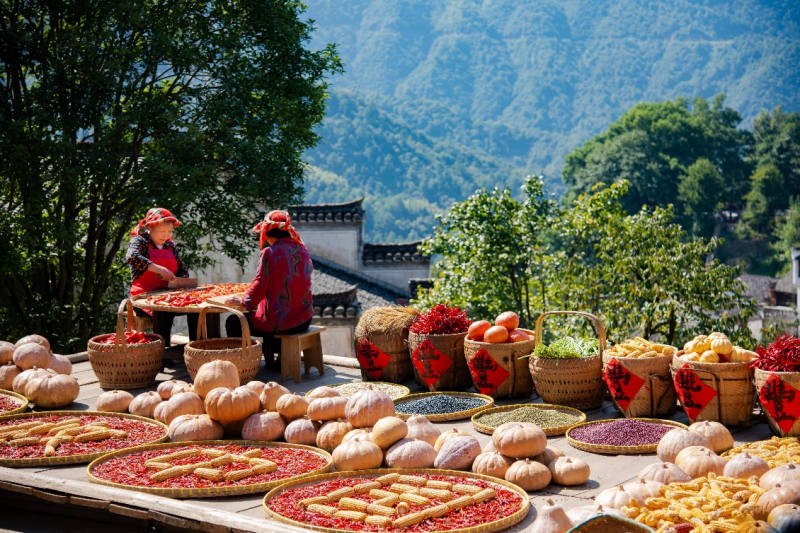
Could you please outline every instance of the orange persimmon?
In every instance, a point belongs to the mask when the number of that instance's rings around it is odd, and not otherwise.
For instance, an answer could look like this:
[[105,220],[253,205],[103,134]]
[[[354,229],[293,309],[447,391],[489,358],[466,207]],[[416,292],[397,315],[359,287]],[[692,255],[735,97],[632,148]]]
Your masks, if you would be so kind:
[[484,342],[491,343],[504,343],[508,338],[508,331],[505,327],[501,326],[491,326],[484,334]]
[[495,322],[495,326],[501,326],[505,328],[509,331],[516,329],[519,325],[520,320],[517,314],[513,312],[507,311],[509,312],[504,312],[497,316]]

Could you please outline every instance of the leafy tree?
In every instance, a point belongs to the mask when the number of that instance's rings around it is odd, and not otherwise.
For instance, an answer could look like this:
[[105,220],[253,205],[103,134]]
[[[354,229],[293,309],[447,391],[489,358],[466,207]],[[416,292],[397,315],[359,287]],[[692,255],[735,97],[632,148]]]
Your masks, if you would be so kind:
[[791,251],[792,247],[800,247],[800,197],[794,197],[785,216],[778,217],[775,232],[778,239],[776,243],[773,244],[773,248],[783,266],[784,273],[790,270],[792,266],[791,259]]
[[327,74],[342,69],[333,45],[314,52],[306,49],[314,23],[303,19],[304,5],[298,1],[188,2],[147,0],[81,1],[22,0],[2,2],[0,9],[0,200],[5,215],[0,230],[0,332],[11,338],[33,331],[48,335],[61,350],[82,345],[95,330],[109,303],[123,296],[122,285],[127,269],[120,263],[120,252],[134,223],[152,205],[168,207],[185,223],[177,233],[191,267],[203,267],[205,251],[219,250],[242,261],[253,247],[249,234],[259,204],[273,206],[296,201],[301,197],[302,153],[319,140],[313,129],[323,117]]
[[708,159],[700,158],[688,168],[686,174],[680,176],[678,186],[678,200],[683,206],[685,215],[689,222],[686,226],[691,228],[694,235],[708,235],[713,228],[714,221],[713,217],[717,210],[722,199],[724,181],[722,176],[713,164]]
[[747,204],[741,220],[754,236],[770,234],[776,212],[785,201],[784,179],[779,170],[774,165],[767,165],[758,169],[751,177],[751,188],[745,197]]
[[778,205],[780,209],[787,209],[789,196],[800,195],[800,115],[796,112],[785,114],[780,105],[771,111],[762,111],[753,121],[754,150],[751,159],[757,166],[773,165],[781,174],[784,179],[784,187],[786,194]]

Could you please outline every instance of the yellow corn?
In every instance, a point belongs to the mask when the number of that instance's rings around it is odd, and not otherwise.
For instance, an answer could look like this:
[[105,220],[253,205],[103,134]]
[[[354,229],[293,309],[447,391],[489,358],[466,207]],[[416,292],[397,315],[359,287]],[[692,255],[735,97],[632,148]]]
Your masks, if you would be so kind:
[[719,521],[713,521],[709,524],[713,531],[730,532],[734,532],[738,530],[738,526],[727,522]]
[[382,486],[380,482],[374,481],[370,481],[372,482],[367,482],[355,485],[353,488],[356,494],[361,494],[370,492],[372,490],[379,490]]
[[345,510],[364,512],[368,506],[368,502],[352,498],[345,497],[340,499],[338,503],[340,509]]
[[450,511],[449,507],[445,504],[440,505],[428,508],[423,511],[427,518],[437,518],[445,515]]
[[318,496],[314,497],[308,498],[300,500],[299,504],[301,508],[306,508],[313,504],[321,504],[328,503],[328,496]]
[[211,463],[214,467],[218,467],[226,465],[234,462],[234,457],[230,454],[225,454],[225,455],[212,459]]
[[378,489],[372,489],[368,492],[370,497],[377,500],[390,497],[391,496],[398,496],[394,493],[389,491]]
[[168,463],[146,463],[146,468],[151,469],[153,469],[157,471],[162,471],[167,469],[172,468],[172,465]]
[[473,500],[477,503],[480,503],[487,500],[492,499],[496,497],[496,493],[492,488],[487,488],[482,490],[476,494],[472,496]]
[[364,522],[367,516],[365,513],[361,512],[345,510],[340,510],[333,514],[336,517],[358,522]]
[[43,423],[36,421],[32,421],[34,422],[29,422],[20,424],[16,424],[12,426],[0,427],[0,437],[4,437],[11,434],[19,432],[24,430],[27,434],[27,429],[41,425]]
[[56,448],[50,444],[49,444],[45,447],[44,456],[45,457],[52,457],[56,455]]
[[224,474],[221,470],[209,468],[196,468],[193,473],[200,478],[216,482],[222,481],[224,478]]
[[53,423],[45,423],[34,426],[27,430],[27,435],[30,436],[38,435],[42,435],[46,433],[56,425]]
[[171,478],[192,473],[195,469],[195,465],[182,465],[178,466],[175,466],[168,469],[157,472],[151,475],[151,479],[156,482],[164,481]]
[[470,494],[468,495],[476,494],[482,490],[482,488],[474,485],[462,484],[453,484],[451,491],[462,494]]
[[252,458],[261,458],[262,456],[262,449],[260,448],[255,448],[250,450],[249,450],[241,454],[243,457]]
[[251,467],[250,471],[251,470],[257,475],[270,473],[276,471],[278,467],[276,463],[270,462],[258,464]]
[[39,437],[24,437],[20,438],[14,439],[8,442],[8,446],[24,446],[39,445]]
[[201,449],[197,449],[199,455],[205,455],[213,458],[220,457],[227,454],[225,451],[213,448],[203,448]]
[[127,432],[123,430],[111,429],[107,430],[109,431],[111,438],[118,439],[122,439],[127,437]]
[[410,511],[410,507],[408,503],[404,502],[399,502],[396,507],[396,514],[399,516],[403,516],[409,513]]
[[396,494],[392,494],[384,498],[378,499],[374,502],[376,505],[383,506],[391,507],[399,502],[399,496]]
[[249,469],[234,470],[227,472],[224,477],[228,481],[234,482],[251,476],[256,475],[256,473],[253,468],[247,468]]
[[333,502],[337,502],[341,499],[345,497],[352,497],[355,493],[353,487],[343,487],[332,492],[328,494],[329,501]]
[[160,456],[146,461],[145,465],[151,462],[171,462],[171,461],[193,456],[200,455],[200,450],[196,449],[188,449]]
[[403,493],[405,492],[416,493],[418,494],[420,490],[418,487],[406,484],[398,483],[393,483],[389,488],[390,491],[396,493]]
[[437,499],[440,501],[445,502],[449,501],[453,499],[453,495],[450,491],[446,490],[441,490],[424,487],[420,489],[420,495],[429,498],[433,499]]
[[64,435],[72,436],[76,436],[83,433],[84,429],[76,424],[75,426],[63,428],[55,428],[51,431],[57,430],[54,436],[66,436]]
[[320,514],[327,516],[333,516],[338,510],[334,507],[318,504],[312,504],[307,507],[307,511]]
[[82,443],[87,442],[91,442],[108,439],[112,436],[109,430],[105,428],[104,428],[86,433],[84,433],[75,436],[75,442]]
[[82,427],[89,428],[94,428],[101,427],[108,428],[110,424],[106,421],[97,421],[88,424]]
[[392,521],[390,517],[379,515],[368,515],[365,520],[365,524],[377,526],[385,528],[391,525]]
[[379,477],[374,480],[379,483],[383,486],[389,485],[396,482],[400,476],[398,473],[390,473],[392,474],[387,474]]
[[463,496],[451,501],[446,503],[449,509],[453,510],[465,507],[473,504],[474,500],[472,496],[466,495],[468,496]]
[[431,503],[429,499],[425,497],[415,494],[409,492],[405,492],[399,495],[400,500],[408,503],[411,505],[415,505],[419,506],[424,505],[428,505]]
[[419,476],[409,475],[400,475],[397,481],[398,483],[411,485],[414,486],[421,487],[426,485],[427,481],[426,479]]
[[372,504],[368,504],[365,510],[368,514],[373,515],[380,515],[386,517],[391,517],[395,515],[395,508],[388,506],[380,505],[377,503]]
[[393,523],[395,527],[399,528],[403,528],[410,527],[419,523],[425,520],[426,516],[424,512],[418,512],[403,516],[399,518],[395,519]]

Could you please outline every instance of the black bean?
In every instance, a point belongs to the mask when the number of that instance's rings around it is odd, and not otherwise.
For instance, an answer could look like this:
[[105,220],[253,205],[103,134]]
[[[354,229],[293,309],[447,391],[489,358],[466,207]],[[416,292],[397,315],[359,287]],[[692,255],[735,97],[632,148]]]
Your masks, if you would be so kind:
[[470,398],[439,394],[405,402],[396,405],[395,411],[402,414],[415,414],[425,415],[446,414],[469,410],[486,404],[485,400],[478,398]]

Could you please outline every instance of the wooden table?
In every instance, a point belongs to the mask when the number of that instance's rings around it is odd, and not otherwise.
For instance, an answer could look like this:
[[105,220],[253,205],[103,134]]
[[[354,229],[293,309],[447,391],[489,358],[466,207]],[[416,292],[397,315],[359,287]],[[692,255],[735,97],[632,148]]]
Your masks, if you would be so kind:
[[[175,316],[179,316],[191,314],[199,314],[205,306],[203,303],[198,306],[187,308],[181,311],[177,311],[170,309],[159,310],[148,306],[147,308],[152,314],[153,332],[162,336],[165,342],[165,347],[171,346],[170,331],[166,331],[161,325],[159,319],[159,315],[171,314]],[[207,338],[221,338],[221,332],[220,315],[225,312],[213,307],[209,307],[206,315],[206,332]],[[173,291],[159,291],[155,292],[142,294],[131,300],[133,306],[140,309],[145,309],[142,305],[144,300],[149,297],[154,295],[167,293]],[[189,337],[194,339],[197,331],[189,331]]]
[[[154,525],[217,533],[260,532],[281,533],[306,531],[266,520],[261,507],[263,493],[229,498],[176,500],[88,483],[85,464],[68,466],[11,469],[0,467],[0,516],[16,512],[59,513],[75,516],[107,517],[110,522],[117,524],[127,521],[146,527]],[[559,448],[569,455],[586,460],[592,469],[590,480],[583,485],[572,487],[551,486],[530,495],[533,507],[525,521],[508,531],[517,532],[530,526],[536,515],[536,508],[549,499],[567,509],[591,504],[595,496],[604,489],[633,481],[644,466],[659,461],[655,455],[613,456],[592,454],[571,448],[563,437],[549,437],[549,445]],[[315,370],[299,384],[290,382],[284,384],[290,391],[302,393],[325,384],[360,380],[360,370],[335,366],[326,366],[324,377]],[[81,385],[80,396],[70,409],[87,410],[93,409],[97,397],[102,391],[88,363],[76,363],[72,372]],[[772,437],[772,433],[763,419],[756,418],[751,428],[733,431],[736,445]],[[476,432],[467,418],[460,421],[436,423],[441,432],[456,427],[472,434],[484,445],[490,440],[490,436]],[[586,412],[588,421],[620,417],[608,400],[602,408]],[[185,367],[181,362],[158,375],[158,382],[174,378],[189,380]],[[278,381],[280,376],[276,370],[267,371],[263,366],[255,379],[263,381]],[[498,406],[525,402],[525,400],[497,400]],[[672,419],[688,424],[686,416],[681,411]],[[406,385],[414,392],[423,392],[411,379]],[[156,387],[131,391],[134,395]],[[531,397],[528,402],[542,402],[537,397]],[[41,500],[48,502],[42,507]]]

